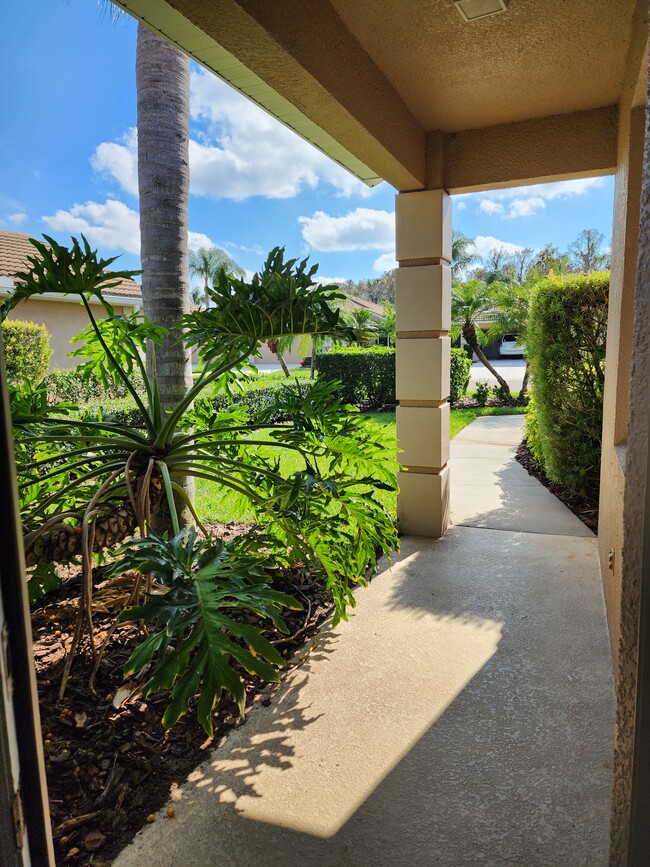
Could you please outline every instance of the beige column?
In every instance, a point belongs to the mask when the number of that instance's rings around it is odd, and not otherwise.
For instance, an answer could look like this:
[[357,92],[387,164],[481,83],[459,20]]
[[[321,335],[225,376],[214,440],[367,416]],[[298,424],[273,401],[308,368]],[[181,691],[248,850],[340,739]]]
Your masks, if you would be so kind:
[[438,538],[446,532],[449,516],[449,385],[450,375],[451,279],[450,266],[452,243],[451,218],[451,199],[443,189],[398,194],[396,198],[396,257],[399,263],[396,282],[396,313],[397,333],[396,356],[397,434],[401,453],[398,458],[404,469],[399,473],[398,519],[400,530],[405,533]]

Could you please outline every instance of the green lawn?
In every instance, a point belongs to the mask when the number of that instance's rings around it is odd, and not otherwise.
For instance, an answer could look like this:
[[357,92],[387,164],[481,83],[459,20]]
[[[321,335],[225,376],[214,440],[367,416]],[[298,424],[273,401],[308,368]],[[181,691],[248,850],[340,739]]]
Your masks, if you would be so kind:
[[[215,484],[197,479],[196,486],[196,504],[199,515],[206,521],[216,521],[227,523],[238,521],[250,521],[254,517],[252,512],[242,511],[241,506],[231,497]],[[486,407],[469,409],[451,409],[450,434],[452,438],[477,417],[485,415],[513,415],[522,413],[522,408],[498,407]],[[281,456],[281,471],[286,474],[290,474],[303,468],[300,457],[286,449]],[[392,429],[395,434],[395,412],[390,412],[368,413],[369,423]],[[396,514],[396,492],[379,492],[385,506],[392,514]],[[269,454],[277,455],[277,450],[268,448]]]

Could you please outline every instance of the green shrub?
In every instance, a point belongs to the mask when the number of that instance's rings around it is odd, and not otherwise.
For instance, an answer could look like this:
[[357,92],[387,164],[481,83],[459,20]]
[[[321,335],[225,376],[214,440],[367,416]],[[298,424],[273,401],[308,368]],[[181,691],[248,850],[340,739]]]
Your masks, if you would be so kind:
[[[46,382],[49,399],[53,402],[63,401],[82,404],[98,401],[112,401],[126,398],[128,394],[126,387],[123,382],[111,383],[107,386],[101,383],[95,373],[82,372],[79,368],[65,370],[55,369],[47,376]],[[144,395],[144,384],[141,376],[137,371],[133,371],[131,376],[133,385],[140,395]]]
[[393,348],[375,346],[368,348],[351,347],[338,349],[318,355],[316,359],[316,369],[322,378],[339,381],[341,385],[340,394],[345,403],[364,404],[374,407],[395,403],[395,352]]
[[476,382],[476,387],[475,394],[476,400],[479,406],[485,406],[488,398],[490,389],[487,381],[480,380]]
[[609,274],[597,273],[589,276],[572,275],[545,280],[535,290],[531,304],[528,332],[527,352],[532,376],[531,394],[533,399],[527,414],[527,434],[532,452],[551,480],[564,484],[580,495],[597,494],[599,481]]
[[18,384],[24,380],[34,383],[40,382],[47,372],[52,351],[50,347],[50,336],[45,326],[25,321],[7,319],[2,324],[2,335],[4,347],[5,362],[8,381],[14,384]]
[[[242,390],[234,390],[232,394],[222,392],[208,399],[212,409],[220,412],[243,407],[247,408],[249,421],[257,421],[263,413],[267,423],[283,422],[289,420],[276,403],[276,398],[287,382],[295,385],[295,378],[267,382],[265,376],[244,385]],[[81,407],[78,416],[84,420],[91,420],[101,415],[103,421],[135,428],[145,427],[142,414],[131,397],[88,401]]]
[[464,350],[459,348],[451,348],[450,376],[450,398],[452,402],[457,401],[466,394],[469,383],[472,363]]

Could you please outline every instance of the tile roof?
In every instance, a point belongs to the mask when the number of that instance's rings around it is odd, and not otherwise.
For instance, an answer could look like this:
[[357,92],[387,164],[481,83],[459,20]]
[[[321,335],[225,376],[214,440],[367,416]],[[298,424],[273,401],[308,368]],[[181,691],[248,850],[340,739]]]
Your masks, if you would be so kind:
[[383,306],[371,301],[368,299],[346,293],[350,302],[351,302],[352,307],[367,309],[375,316],[384,317],[384,311]]
[[[30,235],[0,229],[0,277],[7,277],[12,278],[17,272],[25,270],[29,267],[27,259],[35,253],[35,249],[30,242]],[[141,297],[141,286],[133,280],[121,279],[119,284],[112,288],[108,294],[129,297]]]

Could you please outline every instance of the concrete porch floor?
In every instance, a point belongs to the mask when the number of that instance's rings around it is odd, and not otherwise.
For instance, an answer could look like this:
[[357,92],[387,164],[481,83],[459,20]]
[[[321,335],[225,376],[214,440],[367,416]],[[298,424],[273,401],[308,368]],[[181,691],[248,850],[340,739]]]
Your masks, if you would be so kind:
[[[116,867],[197,867],[217,862],[232,867],[426,865],[606,865],[614,719],[611,667],[595,539],[559,502],[540,497],[538,485],[512,459],[520,418],[478,419],[452,442],[453,527],[441,541],[404,538],[401,554],[358,594],[358,606],[349,622],[318,636],[305,659],[251,716],[185,783],[175,802],[175,819],[162,812],[115,861]],[[497,494],[478,491],[473,500],[463,488],[497,488]]]

